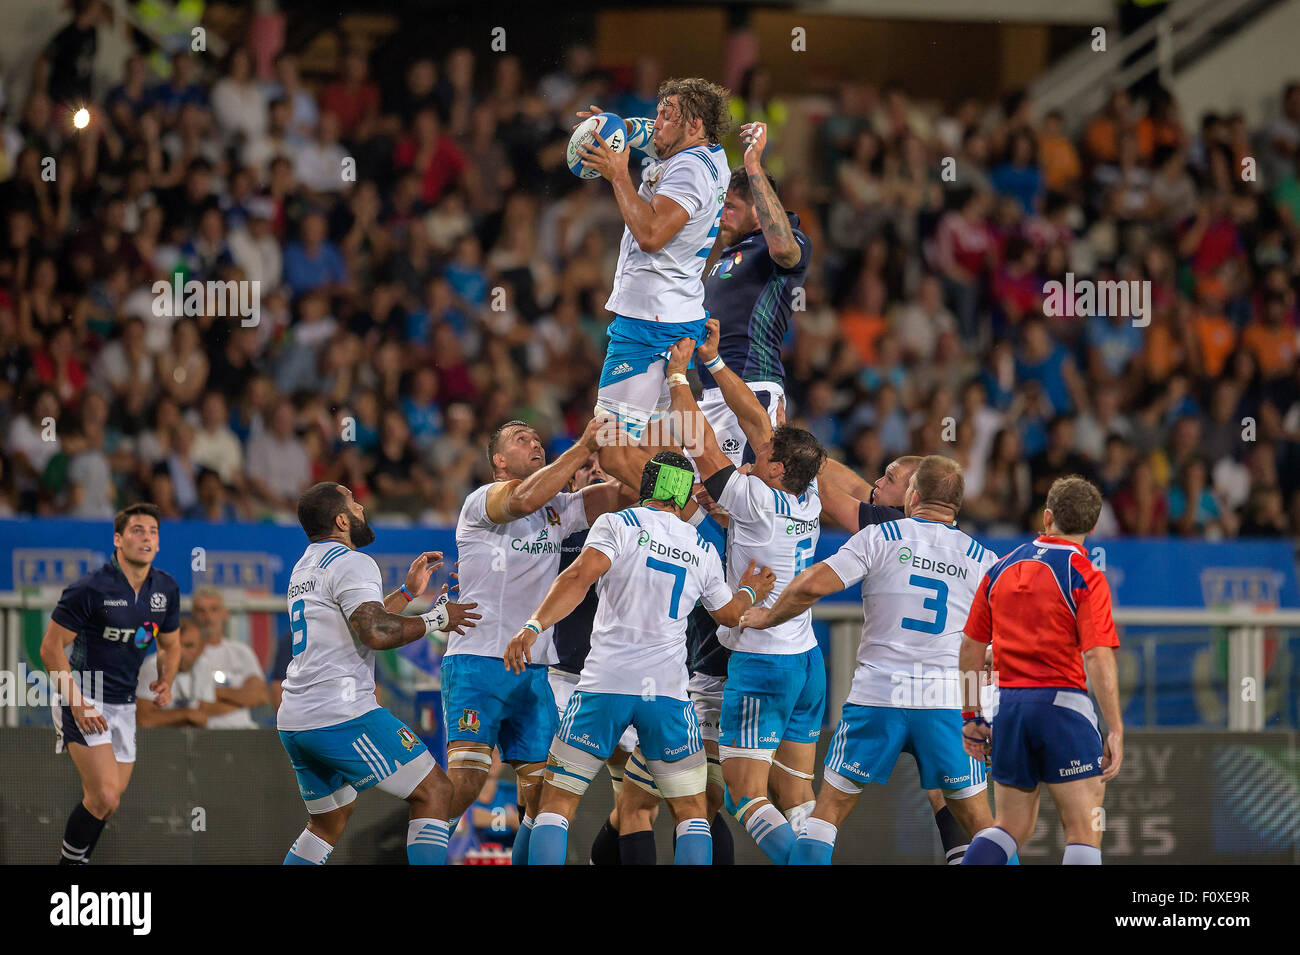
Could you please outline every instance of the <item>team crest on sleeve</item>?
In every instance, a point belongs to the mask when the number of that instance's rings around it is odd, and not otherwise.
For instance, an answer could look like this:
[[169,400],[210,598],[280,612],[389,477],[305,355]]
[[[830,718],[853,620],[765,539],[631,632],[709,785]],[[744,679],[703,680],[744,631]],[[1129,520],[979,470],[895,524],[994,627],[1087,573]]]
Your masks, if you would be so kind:
[[404,747],[410,752],[419,741],[418,737],[406,727],[402,726],[397,732],[399,739]]
[[167,598],[164,593],[156,592],[151,595],[150,604],[150,608],[152,612],[160,613],[165,611],[167,607]]
[[740,443],[735,437],[728,437],[722,442],[721,449],[724,454],[733,454],[739,452],[741,448]]
[[459,731],[478,733],[480,726],[480,721],[478,711],[473,709],[464,708],[458,723]]
[[559,514],[554,507],[550,505],[546,505],[544,508],[545,517],[549,525],[555,526],[559,526],[561,522]]

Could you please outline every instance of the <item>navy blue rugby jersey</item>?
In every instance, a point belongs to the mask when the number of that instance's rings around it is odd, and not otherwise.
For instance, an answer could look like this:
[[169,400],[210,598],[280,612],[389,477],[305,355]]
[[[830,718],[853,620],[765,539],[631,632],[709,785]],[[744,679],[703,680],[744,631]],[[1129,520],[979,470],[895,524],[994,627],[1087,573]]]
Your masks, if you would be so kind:
[[[810,240],[800,229],[798,215],[786,212],[801,253],[800,259],[792,269],[784,269],[772,260],[766,238],[760,229],[749,233],[722,252],[710,273],[704,279],[706,312],[720,323],[719,354],[730,369],[746,381],[769,381],[781,383],[784,378],[781,349],[791,317],[794,289],[803,285],[811,257]],[[698,372],[704,389],[717,387],[713,376],[701,366]]]
[[96,674],[103,673],[103,699],[95,702],[122,704],[134,702],[140,666],[159,634],[179,630],[180,595],[177,581],[161,569],[151,568],[137,595],[119,567],[115,553],[108,563],[65,588],[52,615],[53,621],[76,634],[69,656],[72,671],[86,674],[84,687],[93,687]]

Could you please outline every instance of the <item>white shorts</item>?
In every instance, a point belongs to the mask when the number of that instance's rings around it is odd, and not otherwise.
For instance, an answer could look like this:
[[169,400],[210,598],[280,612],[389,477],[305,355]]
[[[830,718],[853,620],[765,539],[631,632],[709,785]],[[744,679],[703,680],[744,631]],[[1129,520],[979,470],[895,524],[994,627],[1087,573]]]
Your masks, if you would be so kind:
[[697,673],[691,675],[688,685],[688,696],[693,704],[703,739],[715,743],[719,740],[720,721],[725,681],[724,677]]
[[665,373],[666,359],[657,358],[652,360],[645,371],[599,388],[595,411],[597,415],[605,413],[615,416],[627,437],[633,441],[640,441],[644,435],[647,424],[663,415],[671,405],[669,387]]
[[[702,412],[715,434],[720,448],[737,467],[741,466],[747,445],[747,440],[734,413],[727,404],[720,388],[710,388],[703,391],[699,405]],[[749,387],[766,406],[772,426],[776,427],[780,402],[784,395],[783,385],[773,382],[746,382]]]
[[136,703],[93,703],[103,716],[108,726],[106,731],[86,735],[77,724],[70,709],[63,707],[59,697],[55,693],[52,704],[53,723],[56,730],[56,753],[63,752],[68,743],[77,743],[90,747],[111,744],[115,760],[120,763],[134,763],[136,758]]
[[[563,718],[566,707],[580,679],[579,675],[551,666],[548,671],[548,681],[554,695],[559,716]],[[619,747],[630,754],[638,744],[638,737],[635,727],[629,725],[623,732],[618,743]]]

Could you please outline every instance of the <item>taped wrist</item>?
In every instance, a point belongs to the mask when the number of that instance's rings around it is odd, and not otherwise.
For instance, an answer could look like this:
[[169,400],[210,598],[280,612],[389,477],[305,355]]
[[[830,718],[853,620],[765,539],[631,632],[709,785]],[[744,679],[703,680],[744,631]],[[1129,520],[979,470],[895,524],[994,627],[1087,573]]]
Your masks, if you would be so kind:
[[421,615],[426,625],[426,635],[447,630],[450,620],[448,608],[449,598],[447,594],[442,594],[428,611]]

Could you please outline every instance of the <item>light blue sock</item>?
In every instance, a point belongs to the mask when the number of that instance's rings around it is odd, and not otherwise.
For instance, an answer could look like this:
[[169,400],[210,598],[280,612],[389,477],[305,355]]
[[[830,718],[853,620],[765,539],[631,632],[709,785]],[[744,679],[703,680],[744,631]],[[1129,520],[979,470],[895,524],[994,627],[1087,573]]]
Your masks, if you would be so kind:
[[523,866],[528,865],[530,837],[535,824],[533,818],[525,815],[521,822],[520,827],[516,834],[512,849],[512,865]]
[[540,813],[536,818],[529,840],[527,863],[529,866],[548,865],[563,865],[566,859],[567,849],[568,820],[558,813]]
[[807,821],[804,832],[798,837],[791,852],[788,865],[830,865],[838,828],[827,821],[810,817]]
[[1063,865],[1102,865],[1102,856],[1099,848],[1083,844],[1069,843],[1064,849],[1063,860]]
[[286,855],[282,865],[324,865],[334,847],[305,828],[295,841]]
[[1017,843],[1006,830],[996,827],[990,827],[979,832],[972,841],[962,861],[961,865],[1007,865],[1010,857],[1017,853]]
[[676,836],[674,865],[712,865],[712,835],[709,822],[702,818],[693,818],[682,821],[676,828]]
[[412,865],[446,865],[449,830],[447,821],[430,818],[416,818],[409,821],[408,828],[407,848],[408,862]]
[[781,865],[787,864],[796,840],[793,830],[781,812],[765,798],[760,798],[748,801],[742,811],[757,802],[762,804],[749,811],[744,821],[745,828],[754,839],[759,848],[774,864]]

